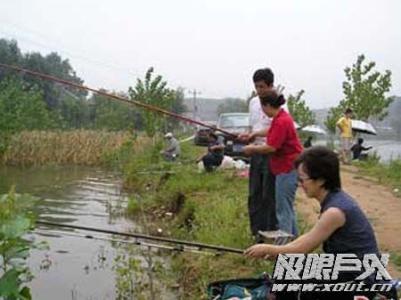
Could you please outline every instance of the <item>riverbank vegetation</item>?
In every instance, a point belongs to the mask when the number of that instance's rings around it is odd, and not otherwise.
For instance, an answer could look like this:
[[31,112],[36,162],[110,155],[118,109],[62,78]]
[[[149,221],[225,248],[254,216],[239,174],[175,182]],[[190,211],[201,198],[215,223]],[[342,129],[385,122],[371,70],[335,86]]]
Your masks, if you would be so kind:
[[[247,202],[247,180],[238,176],[235,170],[220,171],[212,173],[199,173],[194,159],[206,150],[187,143],[182,143],[182,156],[179,162],[175,163],[157,162],[159,157],[152,156],[152,151],[147,151],[134,157],[124,170],[124,176],[127,188],[137,191],[140,195],[134,195],[130,198],[127,210],[137,220],[141,214],[146,214],[148,221],[145,229],[152,234],[161,234],[185,240],[236,248],[243,249],[254,243],[249,230]],[[182,298],[186,299],[190,294],[192,298],[204,299],[207,284],[213,281],[230,278],[258,276],[271,269],[271,263],[266,261],[254,261],[237,254],[217,253],[213,255],[201,253],[197,254],[185,252],[175,254],[172,258],[172,265],[170,270],[180,285]],[[135,173],[137,180],[132,180]]]
[[401,158],[393,159],[387,162],[380,162],[380,158],[376,155],[372,155],[368,160],[364,161],[360,161],[354,164],[359,168],[359,170],[362,174],[373,178],[380,183],[388,185],[392,188],[395,195],[401,197]]
[[32,210],[35,200],[32,196],[16,194],[12,188],[8,195],[0,195],[0,289],[0,299],[31,299],[30,289],[27,285],[33,277],[26,260],[29,256],[30,250],[37,248],[42,248],[47,246],[42,243],[35,243],[29,235],[29,231],[34,227],[34,217]]
[[[18,165],[21,158],[21,164],[63,163],[72,163],[93,165],[99,162],[103,153],[114,149],[120,145],[121,135],[141,135],[144,131],[150,137],[154,136],[155,132],[181,129],[184,127],[174,120],[160,116],[129,103],[133,101],[154,105],[169,111],[179,114],[185,111],[184,94],[181,88],[173,89],[169,87],[167,81],[150,66],[143,79],[133,77],[134,86],[125,91],[110,91],[100,88],[102,92],[125,98],[128,102],[119,102],[98,94],[90,94],[86,91],[59,84],[20,72],[11,71],[6,68],[0,68],[0,158],[5,155],[4,162]],[[1,63],[13,65],[49,75],[77,84],[84,84],[83,80],[78,76],[68,60],[55,53],[51,53],[45,56],[39,53],[22,53],[15,40],[0,39],[0,55]],[[26,145],[22,142],[27,138]],[[52,131],[47,133],[37,131]],[[93,131],[100,131],[96,135]],[[30,134],[26,131],[35,131]],[[105,131],[117,133],[106,133]]]
[[2,160],[4,164],[11,165],[19,165],[28,166],[32,165],[55,164],[64,165],[68,164],[83,165],[99,165],[110,159],[112,153],[125,147],[131,147],[135,150],[146,145],[146,138],[138,136],[135,139],[130,132],[113,132],[86,130],[78,130],[60,131],[22,131],[14,134],[9,138],[8,145],[3,154]]

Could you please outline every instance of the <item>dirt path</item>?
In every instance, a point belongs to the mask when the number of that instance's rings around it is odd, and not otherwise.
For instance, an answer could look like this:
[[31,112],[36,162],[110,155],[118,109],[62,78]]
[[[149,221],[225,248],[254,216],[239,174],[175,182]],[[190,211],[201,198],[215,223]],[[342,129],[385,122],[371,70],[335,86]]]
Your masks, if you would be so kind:
[[[357,168],[348,166],[343,168],[341,174],[343,187],[345,191],[352,195],[362,208],[367,215],[374,228],[376,236],[378,240],[380,250],[383,252],[401,252],[401,198],[396,197],[392,192],[390,188],[376,183],[374,179],[363,177],[359,174]],[[298,188],[297,197],[298,195],[297,210],[308,224],[314,224],[318,216],[320,205],[313,199],[307,199],[302,190]],[[401,270],[390,264],[389,269],[391,276],[401,278]]]

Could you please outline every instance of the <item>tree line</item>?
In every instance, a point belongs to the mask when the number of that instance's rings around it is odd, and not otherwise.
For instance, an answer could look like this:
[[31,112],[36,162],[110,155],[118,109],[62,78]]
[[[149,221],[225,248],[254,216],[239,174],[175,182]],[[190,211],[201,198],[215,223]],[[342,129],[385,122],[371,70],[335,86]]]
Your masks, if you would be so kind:
[[[157,117],[152,113],[131,105],[113,101],[97,94],[89,94],[85,91],[76,89],[49,81],[43,80],[27,74],[17,73],[0,68],[0,126],[0,132],[13,132],[22,130],[43,129],[72,129],[81,128],[115,130],[145,130],[148,135],[152,135],[159,129],[172,129],[177,123],[163,117]],[[79,84],[84,82],[77,74],[68,60],[54,52],[44,56],[39,52],[22,53],[16,41],[12,40],[0,39],[0,62],[5,64],[16,65],[20,67],[50,75]],[[144,79],[136,79],[128,91],[108,91],[102,88],[102,91],[160,107],[180,114],[186,110],[184,103],[184,93],[182,88],[174,89],[170,88],[162,76],[155,73],[153,68],[148,68]]]
[[[85,91],[79,90],[48,81],[42,80],[26,74],[18,74],[0,68],[0,131],[16,131],[26,129],[63,129],[86,128],[114,130],[144,130],[149,136],[153,136],[157,131],[173,129],[178,124],[170,119],[133,106],[108,100],[103,96],[94,94],[90,95]],[[337,106],[331,108],[325,124],[329,131],[335,132],[335,123],[347,107],[353,109],[355,118],[367,121],[373,118],[381,120],[388,114],[387,110],[394,98],[388,96],[391,86],[391,73],[388,69],[383,73],[375,70],[376,62],[367,62],[365,55],[359,55],[353,66],[344,68],[345,78],[342,86],[344,96]],[[12,40],[0,39],[0,62],[19,66],[35,71],[55,76],[81,85],[84,81],[78,76],[68,60],[53,52],[44,56],[38,52],[22,53],[16,41]],[[156,74],[151,66],[145,74],[143,79],[137,78],[132,86],[126,91],[103,91],[115,94],[156,106],[178,113],[183,113],[186,109],[184,102],[184,92],[182,88],[170,89],[166,80],[160,75]],[[287,95],[288,110],[301,128],[315,123],[315,116],[304,99],[305,91],[301,90],[294,95]],[[227,98],[225,102],[218,107],[218,113],[247,111],[247,100]]]

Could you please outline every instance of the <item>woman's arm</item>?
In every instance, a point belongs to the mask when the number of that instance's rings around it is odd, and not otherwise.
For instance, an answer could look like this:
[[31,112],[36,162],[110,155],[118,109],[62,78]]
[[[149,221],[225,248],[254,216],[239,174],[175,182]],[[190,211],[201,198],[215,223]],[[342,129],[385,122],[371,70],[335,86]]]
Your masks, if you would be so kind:
[[260,258],[275,257],[279,254],[290,253],[309,253],[315,249],[326,240],[339,228],[345,224],[345,214],[339,208],[330,208],[323,213],[318,221],[310,231],[291,242],[285,245],[257,244],[247,249],[244,254],[251,257]]

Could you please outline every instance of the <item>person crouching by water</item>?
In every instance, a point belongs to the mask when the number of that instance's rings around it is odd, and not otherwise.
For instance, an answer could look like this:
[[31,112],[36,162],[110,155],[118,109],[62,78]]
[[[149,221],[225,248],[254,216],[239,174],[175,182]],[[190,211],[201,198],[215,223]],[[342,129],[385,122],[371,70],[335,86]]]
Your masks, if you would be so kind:
[[165,135],[166,143],[166,147],[163,151],[162,149],[161,153],[166,161],[175,161],[179,156],[181,152],[179,143],[177,139],[175,138],[171,132],[169,132]]
[[[249,145],[244,148],[244,155],[251,155],[256,153],[265,154],[271,154],[269,158],[269,165],[270,171],[275,177],[275,182],[274,191],[278,229],[297,236],[298,232],[296,222],[296,218],[293,206],[297,184],[297,174],[294,168],[294,162],[303,149],[297,134],[292,117],[281,107],[285,102],[284,96],[278,94],[275,90],[271,90],[259,98],[264,112],[268,117],[273,118],[270,127],[267,132],[267,139],[265,145]],[[266,135],[266,131],[252,133],[252,138],[259,136]]]
[[198,159],[197,162],[202,161],[205,169],[208,173],[214,170],[221,165],[224,158],[224,147],[225,149],[224,141],[224,137],[219,135],[217,135],[214,133],[210,133],[209,136],[209,140],[208,149],[207,153]]
[[362,145],[364,141],[363,138],[358,138],[358,142],[351,147],[351,150],[353,154],[353,160],[365,160],[368,158],[368,154],[367,153],[363,153],[361,152],[369,150],[373,147],[365,147]]
[[[352,197],[341,189],[338,155],[324,146],[317,146],[308,149],[299,156],[295,163],[297,170],[299,183],[308,197],[316,199],[320,205],[320,217],[312,229],[288,244],[284,245],[258,244],[252,246],[245,251],[246,256],[257,258],[275,257],[279,254],[294,253],[310,253],[322,244],[324,253],[341,253],[354,254],[360,258],[367,254],[379,254],[377,243],[372,227],[364,213]],[[360,274],[353,273],[339,273],[339,282],[351,281]],[[339,299],[337,294],[333,292],[332,299]],[[307,299],[330,299],[326,296],[322,298],[304,298]]]

